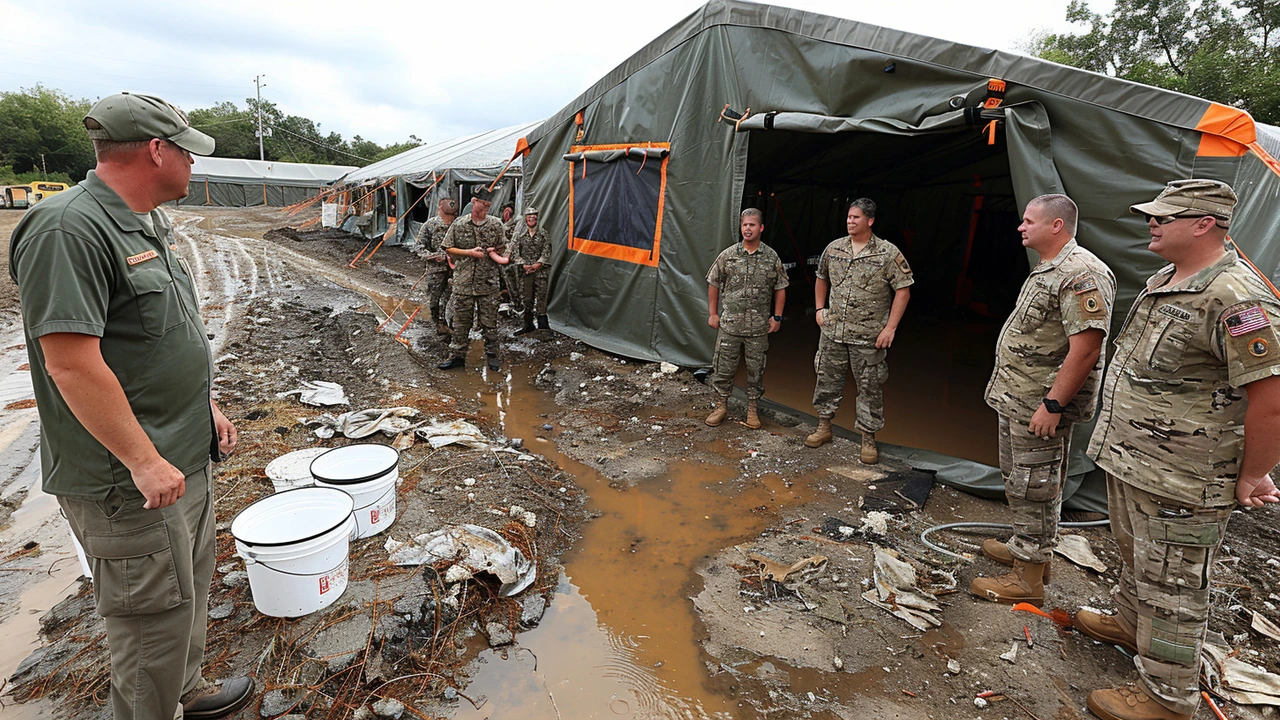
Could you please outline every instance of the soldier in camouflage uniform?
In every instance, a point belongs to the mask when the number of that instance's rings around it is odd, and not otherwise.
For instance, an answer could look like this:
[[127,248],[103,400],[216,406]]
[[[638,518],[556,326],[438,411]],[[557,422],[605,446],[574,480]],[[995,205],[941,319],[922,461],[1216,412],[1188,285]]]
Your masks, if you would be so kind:
[[779,330],[789,279],[776,252],[762,243],[763,215],[759,209],[749,208],[741,213],[741,241],[721,252],[707,273],[709,314],[708,325],[718,330],[710,384],[719,396],[716,406],[705,421],[708,426],[719,426],[727,415],[727,401],[732,389],[740,356],[744,356],[747,368],[747,426],[753,429],[761,426],[758,414],[758,402],[764,391],[762,379],[770,334]]
[[451,271],[447,252],[441,246],[448,229],[457,216],[457,202],[447,197],[438,202],[438,214],[424,223],[417,236],[415,245],[418,253],[426,259],[426,287],[432,316],[437,324],[437,332],[443,336],[451,333],[444,314],[450,298],[449,286]]
[[1102,718],[1191,718],[1199,704],[1198,666],[1209,610],[1211,575],[1231,511],[1239,504],[1247,508],[1280,501],[1269,474],[1280,460],[1280,342],[1277,331],[1280,303],[1273,286],[1229,243],[1224,246],[1236,198],[1230,187],[1214,180],[1172,181],[1153,202],[1131,206],[1131,212],[1147,216],[1151,250],[1171,263],[1149,279],[1117,336],[1112,362],[1104,380],[1102,409],[1088,452],[1107,473],[1111,526],[1123,559],[1114,617],[1083,610],[1076,614],[1075,626],[1089,636],[1134,650],[1139,684],[1091,692],[1087,706]]
[[520,293],[523,309],[523,328],[514,334],[520,335],[535,331],[534,319],[536,315],[538,329],[550,329],[546,310],[550,255],[550,244],[545,232],[538,227],[538,210],[531,205],[524,210],[522,227],[518,225],[514,228],[511,239],[513,246],[512,261],[521,285]]
[[522,218],[514,213],[514,206],[510,202],[502,208],[502,223],[505,235],[509,242],[504,254],[509,260],[508,264],[501,268],[500,283],[506,291],[511,309],[515,312],[523,314],[524,308],[522,291],[523,285],[521,274],[514,261],[515,246],[513,241],[522,224]]
[[1015,533],[1007,543],[988,538],[982,545],[984,555],[1015,570],[996,578],[977,577],[969,588],[976,597],[1009,604],[1026,601],[1039,605],[1044,599],[1043,582],[1049,578],[1049,566],[1055,546],[1073,425],[1093,418],[1104,367],[1103,342],[1109,329],[1116,288],[1115,276],[1104,263],[1074,240],[1079,210],[1066,195],[1044,195],[1028,202],[1020,229],[1023,245],[1036,251],[1041,258],[1024,283],[1015,308],[1003,325],[997,346],[995,368],[986,391],[985,400],[999,415],[1000,466]]
[[452,356],[438,366],[441,370],[464,366],[472,326],[477,320],[483,334],[488,367],[495,372],[501,368],[498,358],[497,314],[500,267],[509,261],[502,252],[507,241],[502,224],[497,218],[488,216],[492,194],[481,185],[473,194],[471,215],[451,224],[441,244],[455,261],[452,292],[453,322],[450,349]]
[[909,286],[915,282],[909,265],[897,247],[873,234],[876,204],[865,197],[851,203],[847,216],[848,235],[830,243],[820,258],[815,285],[816,320],[822,330],[815,362],[817,377],[813,403],[819,418],[818,429],[806,438],[805,445],[814,449],[832,440],[831,423],[842,400],[846,372],[851,369],[857,384],[856,415],[862,438],[861,461],[868,464],[879,462],[875,434],[884,426],[882,386],[887,379],[887,352],[910,298]]

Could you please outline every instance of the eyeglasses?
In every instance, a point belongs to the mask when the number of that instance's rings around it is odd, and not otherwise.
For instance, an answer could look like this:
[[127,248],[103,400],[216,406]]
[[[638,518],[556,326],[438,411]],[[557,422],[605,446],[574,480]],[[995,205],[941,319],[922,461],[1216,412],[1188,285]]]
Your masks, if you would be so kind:
[[170,140],[164,140],[167,144],[172,146],[180,151],[189,162],[193,160],[193,156],[191,152],[182,147]]
[[1179,214],[1159,216],[1144,214],[1145,219],[1149,222],[1153,219],[1160,225],[1166,225],[1180,219],[1199,219],[1205,217],[1213,217],[1206,215],[1189,215]]

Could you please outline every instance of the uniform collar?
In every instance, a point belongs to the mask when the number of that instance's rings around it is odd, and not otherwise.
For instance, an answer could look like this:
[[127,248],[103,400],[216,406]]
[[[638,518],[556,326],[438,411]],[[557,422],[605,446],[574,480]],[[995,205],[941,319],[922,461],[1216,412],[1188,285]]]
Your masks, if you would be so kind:
[[[885,251],[884,245],[885,241],[873,232],[871,238],[861,252],[863,256],[870,256],[879,254]],[[853,250],[852,239],[850,236],[846,235],[844,239],[848,242],[846,248],[850,253],[851,258],[859,255]]]
[[737,244],[737,249],[739,254],[750,255],[758,254],[765,246],[763,241],[759,242],[754,253],[746,250],[744,241],[739,240]]
[[1060,266],[1067,258],[1079,245],[1074,238],[1067,242],[1052,260],[1039,262],[1036,267],[1032,269],[1031,274],[1035,274],[1052,270]]
[[1171,264],[1162,268],[1147,281],[1147,293],[1179,292],[1202,292],[1223,272],[1236,264],[1238,257],[1234,247],[1227,247],[1226,251],[1220,259],[1211,265],[1177,286],[1168,288],[1167,284],[1176,271],[1176,267]]
[[80,184],[89,195],[94,198],[119,227],[123,232],[143,232],[143,226],[122,198],[108,185],[97,177],[95,171],[89,170],[85,179]]

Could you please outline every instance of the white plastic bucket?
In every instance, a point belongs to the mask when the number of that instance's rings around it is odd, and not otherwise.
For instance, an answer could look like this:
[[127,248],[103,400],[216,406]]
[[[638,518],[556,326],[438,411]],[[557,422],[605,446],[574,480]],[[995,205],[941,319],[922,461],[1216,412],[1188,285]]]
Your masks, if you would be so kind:
[[369,443],[359,443],[332,449],[313,460],[309,469],[317,487],[337,488],[351,495],[355,505],[354,513],[358,528],[357,539],[367,538],[385,530],[393,524],[396,516],[396,482],[398,478],[399,451],[388,445]]
[[244,559],[255,606],[263,614],[274,617],[299,617],[326,607],[338,599],[347,588],[349,547],[355,526],[352,498],[345,493],[329,488],[306,487],[280,492],[249,505],[232,522],[231,529],[238,555]]
[[310,472],[310,464],[317,457],[329,451],[329,448],[308,448],[285,454],[274,459],[265,467],[265,474],[272,482],[276,492],[301,487],[313,485],[313,479]]

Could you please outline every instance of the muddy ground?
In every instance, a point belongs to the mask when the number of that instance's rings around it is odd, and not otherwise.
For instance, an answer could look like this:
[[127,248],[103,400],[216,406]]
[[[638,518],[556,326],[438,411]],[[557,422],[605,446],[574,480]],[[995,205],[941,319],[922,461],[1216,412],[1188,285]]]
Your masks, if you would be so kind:
[[[659,531],[621,532],[606,550],[637,598],[652,590],[645,568],[662,566],[677,581],[660,591],[695,619],[686,644],[696,644],[696,665],[671,679],[664,661],[638,663],[627,671],[682,689],[686,710],[611,701],[580,716],[794,718],[1089,717],[1083,703],[1088,690],[1132,678],[1132,660],[1042,618],[971,599],[964,590],[975,573],[996,571],[992,562],[951,560],[921,544],[920,532],[941,522],[1005,520],[1004,506],[936,485],[920,510],[890,492],[908,467],[889,456],[875,469],[859,464],[857,442],[842,438],[816,451],[801,446],[811,422],[799,413],[770,408],[759,431],[731,421],[714,430],[701,423],[713,396],[692,374],[601,353],[550,331],[507,341],[502,372],[483,372],[476,341],[465,373],[435,370],[445,344],[422,315],[394,339],[421,293],[407,295],[422,266],[400,248],[382,248],[370,263],[348,264],[365,243],[336,232],[271,231],[302,220],[271,209],[175,211],[185,253],[201,278],[202,309],[214,338],[219,402],[240,430],[240,448],[217,469],[218,567],[211,596],[207,674],[252,673],[265,694],[237,717],[344,718],[402,700],[407,717],[559,717],[566,698],[534,713],[469,693],[470,681],[484,672],[488,646],[514,656],[528,629],[555,615],[565,578],[585,586],[571,564],[596,524],[620,522],[602,499],[642,500],[663,483],[697,483],[717,498]],[[537,559],[538,582],[516,598],[501,598],[483,581],[449,586],[433,568],[391,567],[380,535],[352,544],[351,585],[338,603],[309,617],[279,621],[256,612],[227,528],[237,512],[273,491],[262,470],[271,459],[290,450],[348,442],[319,439],[302,420],[323,412],[277,396],[305,379],[341,382],[353,408],[409,406],[427,417],[473,421],[492,445],[485,450],[415,444],[402,453],[397,522],[386,534],[398,540],[460,521],[488,526]],[[108,717],[106,644],[86,580],[40,621],[44,643],[9,680],[5,703],[47,697],[81,717]],[[1249,628],[1253,609],[1279,620],[1276,510],[1237,513],[1217,572],[1212,629],[1223,633],[1249,662],[1280,672],[1280,648]],[[896,550],[939,592],[941,626],[921,631],[861,598],[871,584],[874,546]],[[1114,544],[1104,528],[1080,530],[1109,569],[1101,574],[1057,559],[1045,608],[1110,607],[1108,591],[1119,569]],[[676,560],[650,555],[662,540],[710,535],[729,539]],[[36,565],[42,550],[9,528],[0,544],[0,558]],[[826,558],[780,583],[763,577],[754,555],[788,565],[809,558]],[[937,539],[957,551],[971,552],[982,536],[943,532]],[[7,278],[0,282],[0,316],[12,329],[14,295]],[[887,502],[895,504],[882,531],[863,528],[864,517]],[[1269,717],[1270,711],[1230,705],[1231,717]],[[0,573],[0,588],[29,582],[28,573]],[[509,514],[513,505],[537,515],[532,529]],[[605,593],[587,594],[606,625]],[[635,627],[611,627],[609,633],[646,640]],[[1,211],[0,236],[7,240],[13,211]],[[986,708],[975,707],[975,695],[996,691]],[[504,336],[518,327],[513,315],[501,319]],[[731,417],[741,419],[744,408],[735,399]]]

